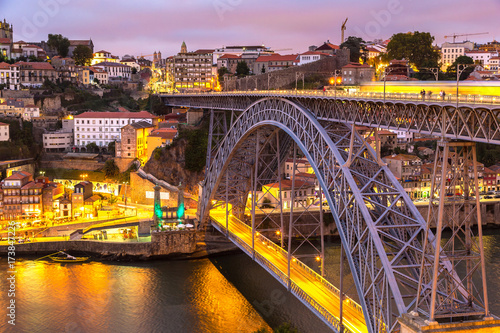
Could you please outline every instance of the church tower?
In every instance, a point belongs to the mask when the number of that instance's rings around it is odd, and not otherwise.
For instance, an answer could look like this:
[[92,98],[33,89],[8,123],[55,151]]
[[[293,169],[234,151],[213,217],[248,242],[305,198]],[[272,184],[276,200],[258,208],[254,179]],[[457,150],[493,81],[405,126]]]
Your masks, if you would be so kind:
[[12,42],[13,32],[13,26],[6,22],[4,18],[4,20],[2,23],[0,20],[0,38],[7,38],[11,40]]
[[185,42],[183,40],[182,46],[181,44],[181,49],[180,53],[187,53],[187,47]]

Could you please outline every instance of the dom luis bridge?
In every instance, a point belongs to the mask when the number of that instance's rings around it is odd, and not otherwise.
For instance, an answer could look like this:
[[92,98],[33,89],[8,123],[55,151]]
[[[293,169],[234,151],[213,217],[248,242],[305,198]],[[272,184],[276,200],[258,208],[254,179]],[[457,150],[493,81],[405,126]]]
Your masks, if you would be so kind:
[[[333,92],[253,91],[159,95],[166,105],[203,109],[210,113],[209,146],[207,152],[207,166],[198,208],[200,223],[214,226],[271,274],[335,332],[439,332],[469,330],[492,332],[500,329],[500,320],[489,312],[482,234],[475,142],[500,143],[500,107],[494,98],[432,100],[428,102],[411,95],[339,94]],[[422,216],[396,178],[381,159],[378,133],[380,129],[412,132],[436,137],[437,142],[428,215]],[[342,242],[339,286],[335,286],[324,278],[324,228],[326,218],[333,219]],[[298,178],[299,161],[305,157],[311,165],[317,186],[314,200],[306,200],[307,183]],[[356,291],[352,298],[345,295],[343,261],[348,263]],[[285,162],[289,168],[290,179],[282,178]],[[451,230],[450,236],[442,237],[443,229]],[[375,138],[375,145],[367,143],[368,137]]]

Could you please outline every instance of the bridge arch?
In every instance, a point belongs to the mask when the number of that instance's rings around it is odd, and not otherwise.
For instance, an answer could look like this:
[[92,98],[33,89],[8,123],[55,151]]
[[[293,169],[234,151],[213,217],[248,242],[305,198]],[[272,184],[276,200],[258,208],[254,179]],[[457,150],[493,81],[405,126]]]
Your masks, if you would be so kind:
[[[425,222],[398,181],[380,160],[375,152],[357,132],[343,124],[318,120],[313,113],[298,104],[287,99],[268,97],[257,101],[245,110],[230,128],[207,171],[199,206],[202,219],[207,219],[213,198],[217,197],[222,178],[241,147],[257,129],[267,126],[276,127],[287,133],[303,152],[314,170],[320,186],[329,205],[345,251],[363,310],[369,332],[391,331],[397,324],[397,319],[401,314],[410,312],[416,297],[423,251],[421,242],[425,231]],[[434,242],[434,236],[430,232],[429,241]]]

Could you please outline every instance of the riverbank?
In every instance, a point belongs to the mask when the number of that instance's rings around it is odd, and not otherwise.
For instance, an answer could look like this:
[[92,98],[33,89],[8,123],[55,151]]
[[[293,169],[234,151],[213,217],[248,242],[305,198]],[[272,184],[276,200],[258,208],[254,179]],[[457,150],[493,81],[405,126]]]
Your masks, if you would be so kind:
[[[15,244],[15,249],[16,257],[31,256],[41,256],[57,252],[62,250],[73,253],[82,253],[90,255],[96,258],[106,260],[127,261],[142,260],[165,259],[179,260],[194,259],[199,259],[222,254],[236,253],[240,251],[233,243],[226,239],[221,235],[199,231],[177,231],[173,232],[152,232],[150,241],[126,242],[117,242],[86,240],[51,241],[45,242],[34,242],[19,244]],[[0,245],[0,255],[6,255],[9,250],[7,245]]]

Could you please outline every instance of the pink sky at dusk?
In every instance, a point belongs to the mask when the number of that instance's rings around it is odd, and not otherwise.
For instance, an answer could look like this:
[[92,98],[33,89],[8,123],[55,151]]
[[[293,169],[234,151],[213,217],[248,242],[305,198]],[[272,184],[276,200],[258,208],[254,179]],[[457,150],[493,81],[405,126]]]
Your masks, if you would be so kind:
[[226,45],[238,45],[263,44],[274,49],[292,49],[281,53],[305,52],[310,45],[318,45],[327,40],[339,45],[340,39],[340,27],[343,20],[348,17],[346,36],[356,35],[367,40],[388,38],[394,33],[412,31],[427,31],[436,37],[436,43],[440,44],[445,41],[444,35],[460,33],[488,32],[490,34],[469,38],[476,42],[485,42],[500,38],[500,29],[498,23],[500,0],[482,0],[474,2],[459,0],[428,1],[400,0],[368,1],[328,0],[277,0],[273,1],[253,0],[196,0],[168,1],[152,0],[148,1],[48,0],[25,0],[21,1],[3,1],[0,5],[0,18],[14,24],[14,39],[34,42],[47,39],[49,33],[59,33],[71,39],[93,39],[95,51],[104,49],[120,56],[125,54],[138,55],[161,51],[163,58],[179,52],[182,41],[186,41],[189,50],[204,48],[217,48]]

